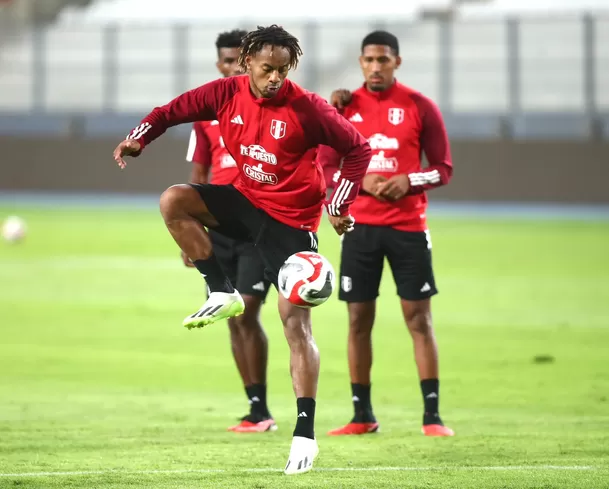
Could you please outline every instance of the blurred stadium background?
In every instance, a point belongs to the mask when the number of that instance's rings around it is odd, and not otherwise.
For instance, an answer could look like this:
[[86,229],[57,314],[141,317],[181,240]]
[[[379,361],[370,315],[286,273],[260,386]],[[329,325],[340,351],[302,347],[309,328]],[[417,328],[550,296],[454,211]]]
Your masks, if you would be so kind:
[[[416,0],[384,3],[203,1],[199,0],[0,0],[0,217],[20,215],[28,225],[27,239],[16,245],[0,244],[0,487],[537,487],[609,488],[609,378],[607,374],[609,326],[609,0]],[[286,348],[272,295],[263,317],[270,340],[270,405],[281,430],[269,436],[239,438],[224,431],[247,408],[222,325],[193,333],[180,330],[179,321],[201,301],[201,280],[183,266],[155,208],[159,193],[169,185],[187,180],[189,169],[184,160],[189,126],[176,127],[121,173],[110,158],[114,146],[145,113],[180,93],[217,77],[213,44],[219,31],[278,22],[300,39],[305,55],[292,79],[327,98],[334,88],[355,88],[362,82],[357,62],[361,38],[373,28],[384,28],[399,36],[404,63],[397,78],[436,100],[443,112],[452,144],[455,177],[449,186],[431,193],[430,216],[440,294],[433,304],[441,351],[443,416],[458,433],[454,440],[424,440],[418,433],[420,398],[407,334],[399,316],[391,278],[386,273],[375,334],[375,397],[383,434],[363,439],[329,439],[322,433],[347,420],[350,413],[346,351],[346,310],[336,299],[315,311],[315,331],[322,355],[318,421],[321,455],[315,473],[295,481],[278,478],[289,446],[293,407]],[[323,226],[321,251],[338,267],[339,241]]]
[[[151,108],[216,77],[213,43],[219,30],[240,26],[248,29],[261,22],[281,22],[302,41],[305,57],[293,80],[327,97],[335,87],[359,87],[361,78],[356,59],[361,38],[372,28],[383,27],[399,35],[405,61],[398,78],[437,101],[444,113],[459,169],[452,184],[437,192],[436,198],[470,200],[608,202],[609,194],[603,184],[609,176],[606,162],[609,134],[609,6],[607,0],[463,1],[436,0],[350,5],[312,0],[304,14],[288,3],[259,10],[258,5],[239,0],[227,4],[182,0],[168,2],[126,1],[50,1],[13,0],[3,3],[0,48],[0,139],[9,165],[1,165],[2,188],[88,191],[158,192],[176,177],[175,167],[167,164],[169,158],[180,160],[187,126],[178,128],[146,155],[146,163],[118,180],[107,160],[107,148]],[[66,142],[87,141],[87,158],[79,152],[64,151]],[[21,140],[37,141],[24,153]],[[586,171],[573,171],[582,164]]]

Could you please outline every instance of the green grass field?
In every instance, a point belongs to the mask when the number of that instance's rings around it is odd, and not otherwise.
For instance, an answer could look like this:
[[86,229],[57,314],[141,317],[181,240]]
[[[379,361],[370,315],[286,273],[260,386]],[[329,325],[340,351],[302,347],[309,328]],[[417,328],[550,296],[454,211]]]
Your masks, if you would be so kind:
[[[290,479],[281,473],[289,451],[295,411],[288,368],[288,351],[275,310],[275,291],[264,311],[264,323],[270,339],[269,401],[280,431],[262,435],[241,435],[225,432],[248,407],[229,349],[227,328],[222,323],[197,332],[181,328],[181,320],[202,303],[203,282],[196,272],[184,268],[156,210],[4,208],[0,215],[18,214],[29,224],[28,240],[17,246],[0,243],[0,487],[167,488],[555,488],[609,488],[609,223],[460,218],[431,219],[435,266],[440,294],[434,301],[434,315],[441,356],[441,402],[443,418],[458,433],[453,439],[430,439],[420,435],[421,401],[408,333],[401,319],[390,274],[385,275],[376,327],[373,401],[383,431],[377,435],[353,438],[328,438],[325,432],[350,419],[351,407],[346,358],[346,310],[335,298],[314,311],[314,331],[321,352],[322,370],[318,397],[317,435],[321,451],[313,472]],[[321,251],[338,266],[339,239],[325,226],[321,232]],[[553,356],[554,362],[537,363],[535,356]]]

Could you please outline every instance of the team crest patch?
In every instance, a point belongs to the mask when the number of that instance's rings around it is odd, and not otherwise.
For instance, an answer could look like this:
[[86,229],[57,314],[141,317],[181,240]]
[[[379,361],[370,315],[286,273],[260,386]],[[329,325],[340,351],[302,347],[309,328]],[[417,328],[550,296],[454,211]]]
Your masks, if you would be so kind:
[[390,108],[388,112],[388,119],[390,123],[394,125],[398,125],[402,123],[404,120],[404,109],[400,108]]
[[286,129],[287,125],[286,122],[278,120],[273,119],[271,122],[270,132],[273,138],[280,139],[284,137],[286,133]]

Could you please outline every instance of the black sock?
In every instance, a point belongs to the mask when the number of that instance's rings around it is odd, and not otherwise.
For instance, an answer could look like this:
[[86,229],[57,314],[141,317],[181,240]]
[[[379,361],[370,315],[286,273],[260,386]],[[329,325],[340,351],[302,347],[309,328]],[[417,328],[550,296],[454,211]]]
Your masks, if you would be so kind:
[[292,436],[297,436],[314,439],[314,422],[316,401],[312,398],[302,397],[304,398],[297,398],[297,409],[298,415],[295,429]]
[[204,260],[202,259],[193,261],[193,264],[204,277],[207,283],[210,292],[223,292],[232,293],[235,289],[228,278],[223,271],[217,259],[213,253],[208,259]]
[[439,415],[439,379],[425,379],[420,382],[420,384],[424,402],[424,410],[423,423],[424,425],[433,424],[443,424]]
[[371,403],[371,385],[357,384],[351,384],[353,407],[354,405],[354,417],[352,422],[366,423],[377,422],[373,414]]
[[266,393],[266,384],[253,384],[246,387],[246,392],[250,405],[250,414],[254,415],[263,419],[267,419],[271,416],[267,406]]

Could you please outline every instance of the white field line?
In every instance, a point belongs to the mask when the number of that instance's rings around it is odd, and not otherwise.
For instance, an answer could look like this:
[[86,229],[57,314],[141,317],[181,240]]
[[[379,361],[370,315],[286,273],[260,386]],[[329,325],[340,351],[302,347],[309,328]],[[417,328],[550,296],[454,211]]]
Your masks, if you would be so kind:
[[[418,467],[351,467],[315,468],[313,472],[384,472],[449,471],[576,471],[598,470],[592,466],[527,465],[519,466],[458,466],[454,467],[446,466]],[[221,469],[191,469],[159,470],[137,470],[133,471],[125,470],[113,470],[49,472],[7,473],[0,473],[0,477],[49,477],[101,475],[128,475],[181,474],[220,474],[243,473],[273,473],[282,472],[282,469],[272,468],[246,468],[233,470]]]

